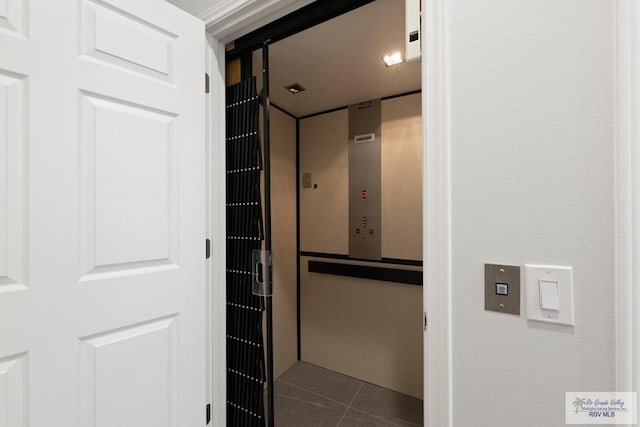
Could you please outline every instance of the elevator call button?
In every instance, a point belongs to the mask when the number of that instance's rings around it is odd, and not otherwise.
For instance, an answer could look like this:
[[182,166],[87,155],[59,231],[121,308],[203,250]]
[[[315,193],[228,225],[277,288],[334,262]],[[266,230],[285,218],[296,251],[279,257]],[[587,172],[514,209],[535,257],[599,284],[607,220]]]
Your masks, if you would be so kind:
[[499,295],[508,295],[508,285],[507,283],[503,283],[497,282],[496,285],[496,294]]

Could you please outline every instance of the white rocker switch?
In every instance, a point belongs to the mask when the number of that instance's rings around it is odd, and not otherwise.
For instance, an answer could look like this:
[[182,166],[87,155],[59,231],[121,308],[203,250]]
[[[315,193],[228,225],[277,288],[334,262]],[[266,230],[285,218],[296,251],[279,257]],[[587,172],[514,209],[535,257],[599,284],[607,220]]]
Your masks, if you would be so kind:
[[534,265],[526,264],[525,269],[525,285],[526,316],[528,320],[553,323],[569,326],[575,326],[574,312],[573,281],[572,267],[568,266]]
[[540,296],[541,308],[544,310],[553,310],[558,311],[560,308],[558,292],[558,282],[554,280],[546,280],[540,279],[539,282],[540,292]]

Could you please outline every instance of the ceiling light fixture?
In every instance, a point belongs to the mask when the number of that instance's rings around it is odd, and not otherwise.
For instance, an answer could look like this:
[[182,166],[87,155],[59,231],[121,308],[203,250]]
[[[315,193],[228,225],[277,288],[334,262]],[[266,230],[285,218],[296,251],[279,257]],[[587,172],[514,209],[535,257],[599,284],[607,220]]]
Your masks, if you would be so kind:
[[297,94],[301,92],[306,90],[305,88],[298,83],[294,83],[284,87],[288,91],[293,94]]
[[394,52],[394,53],[386,55],[382,58],[386,66],[389,67],[405,62],[404,61],[400,52]]

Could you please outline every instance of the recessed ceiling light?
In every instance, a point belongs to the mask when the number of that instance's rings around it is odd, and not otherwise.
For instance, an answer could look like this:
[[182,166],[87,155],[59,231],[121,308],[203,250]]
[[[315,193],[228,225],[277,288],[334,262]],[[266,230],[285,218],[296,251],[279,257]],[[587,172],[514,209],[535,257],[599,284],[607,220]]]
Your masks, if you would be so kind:
[[402,63],[404,61],[400,52],[394,52],[394,53],[387,55],[386,55],[382,58],[386,66],[389,67]]
[[291,93],[294,94],[297,94],[301,92],[306,90],[305,88],[298,83],[294,83],[284,87]]

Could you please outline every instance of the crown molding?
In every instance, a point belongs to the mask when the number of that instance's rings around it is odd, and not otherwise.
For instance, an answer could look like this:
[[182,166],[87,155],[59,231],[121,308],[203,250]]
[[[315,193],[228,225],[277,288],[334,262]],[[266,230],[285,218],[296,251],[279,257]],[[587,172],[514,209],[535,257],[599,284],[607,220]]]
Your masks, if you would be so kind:
[[255,2],[257,0],[218,0],[213,6],[201,13],[198,17],[208,25],[223,20],[228,17],[233,13]]
[[217,0],[215,5],[203,12],[198,17],[204,21],[209,34],[218,40],[224,43],[234,40],[247,33],[256,29],[312,2],[312,0]]

